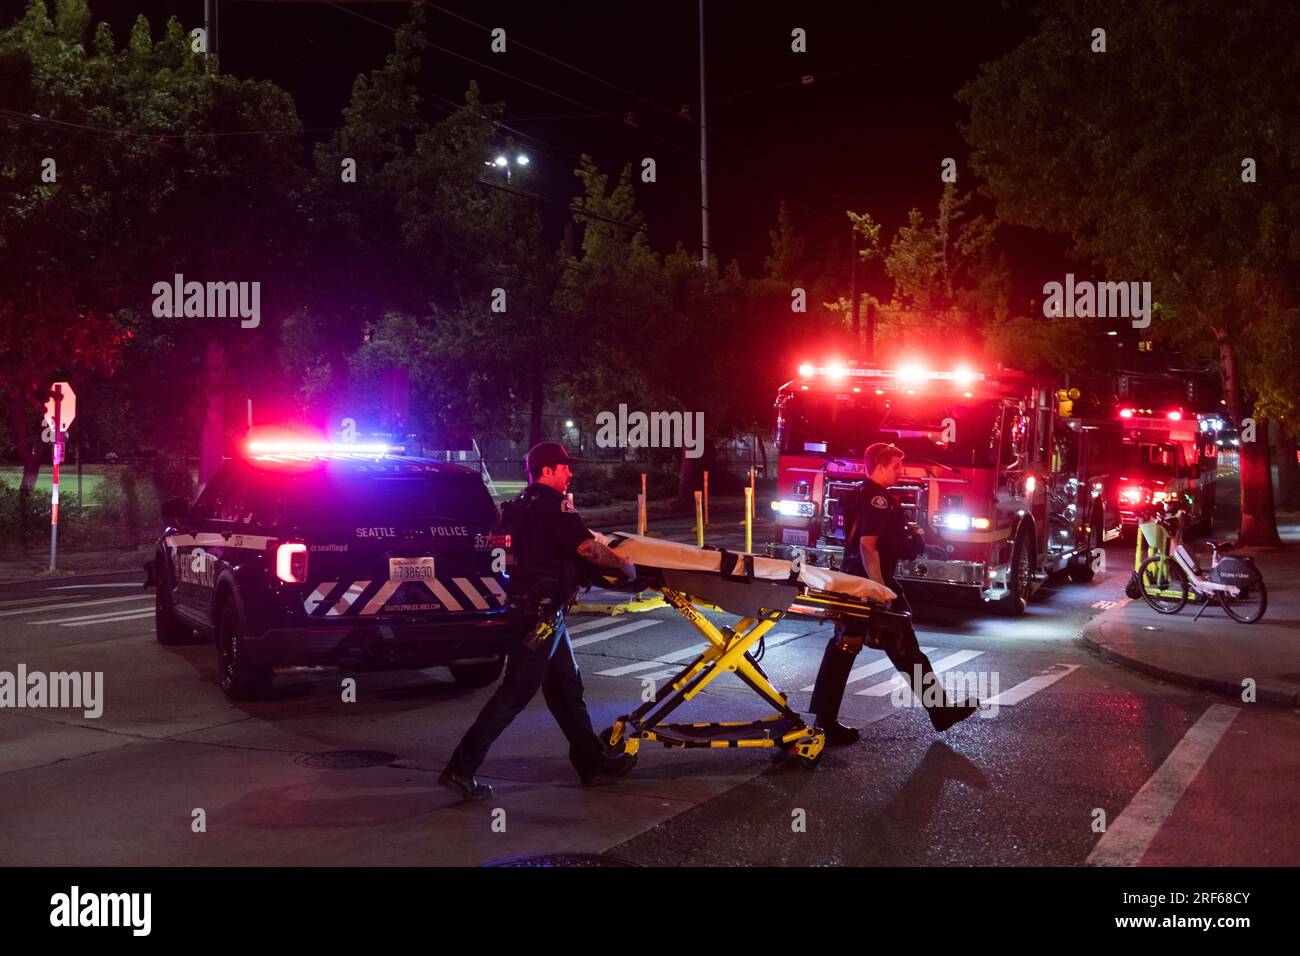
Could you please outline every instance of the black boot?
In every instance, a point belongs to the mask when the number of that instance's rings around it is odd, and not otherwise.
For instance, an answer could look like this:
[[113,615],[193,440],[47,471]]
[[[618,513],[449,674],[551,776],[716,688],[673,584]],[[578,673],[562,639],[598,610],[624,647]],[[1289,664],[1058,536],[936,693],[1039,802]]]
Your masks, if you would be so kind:
[[860,733],[858,729],[840,723],[838,719],[817,717],[815,726],[823,730],[827,746],[843,746],[852,744],[860,740]]
[[970,716],[979,708],[979,701],[975,699],[969,699],[957,704],[948,704],[945,697],[945,705],[927,710],[935,731],[941,732]]
[[488,785],[478,783],[473,776],[466,776],[447,768],[441,774],[438,781],[443,787],[461,796],[464,800],[475,801],[490,798],[493,789]]

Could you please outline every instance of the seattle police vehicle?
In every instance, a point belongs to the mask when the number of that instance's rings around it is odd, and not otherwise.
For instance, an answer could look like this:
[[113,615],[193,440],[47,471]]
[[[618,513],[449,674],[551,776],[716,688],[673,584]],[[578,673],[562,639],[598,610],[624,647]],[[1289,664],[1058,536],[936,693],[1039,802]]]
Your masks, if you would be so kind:
[[149,564],[147,586],[154,585],[157,640],[168,645],[189,641],[196,632],[215,641],[220,686],[230,699],[253,699],[269,691],[276,666],[336,665],[349,669],[415,669],[446,665],[458,683],[483,687],[499,677],[509,636],[502,536],[493,534],[499,514],[480,476],[470,469],[426,459],[387,455],[382,448],[294,444],[251,447],[249,456],[224,462],[195,503],[173,498],[162,506],[168,525]]

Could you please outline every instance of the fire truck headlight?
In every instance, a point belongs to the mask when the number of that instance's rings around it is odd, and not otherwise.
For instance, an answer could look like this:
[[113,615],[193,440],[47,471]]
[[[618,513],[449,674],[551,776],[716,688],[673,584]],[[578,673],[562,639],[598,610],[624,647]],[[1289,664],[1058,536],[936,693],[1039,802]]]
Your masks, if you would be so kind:
[[[936,527],[962,531],[971,529],[972,524],[971,516],[961,513],[936,513],[932,519],[932,524]],[[987,527],[988,519],[975,519],[984,521],[984,527]]]
[[773,501],[772,507],[781,515],[787,517],[812,517],[815,512],[815,504],[811,502],[788,500]]

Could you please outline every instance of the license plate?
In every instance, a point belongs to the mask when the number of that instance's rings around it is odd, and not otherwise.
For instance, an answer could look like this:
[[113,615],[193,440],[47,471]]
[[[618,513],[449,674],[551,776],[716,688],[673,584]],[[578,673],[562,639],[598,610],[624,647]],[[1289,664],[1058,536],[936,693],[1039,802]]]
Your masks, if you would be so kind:
[[431,557],[421,557],[417,558],[389,558],[389,580],[396,581],[410,581],[414,580],[427,581],[434,580],[435,559]]
[[809,533],[807,530],[783,529],[782,534],[782,541],[784,544],[805,545],[809,545]]

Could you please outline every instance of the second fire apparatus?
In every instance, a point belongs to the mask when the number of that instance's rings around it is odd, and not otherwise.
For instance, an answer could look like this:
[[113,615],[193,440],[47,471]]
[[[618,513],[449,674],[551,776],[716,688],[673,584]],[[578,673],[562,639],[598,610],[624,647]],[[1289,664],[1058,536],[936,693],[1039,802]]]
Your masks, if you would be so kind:
[[1116,467],[1121,514],[1125,526],[1135,527],[1142,507],[1181,497],[1191,524],[1208,531],[1212,520],[1216,494],[1217,448],[1215,440],[1220,422],[1215,415],[1196,416],[1177,408],[1163,411],[1129,406],[1121,408],[1118,415],[1124,429],[1122,456]]
[[778,497],[774,503],[775,539],[768,550],[784,558],[801,551],[809,562],[839,566],[846,530],[840,504],[863,477],[863,453],[872,442],[892,442],[905,452],[902,475],[891,491],[899,498],[910,521],[925,531],[925,554],[899,563],[897,579],[910,589],[969,593],[1019,615],[1030,595],[1054,571],[1068,571],[1075,580],[1091,580],[1103,544],[1121,533],[1118,500],[1105,464],[1115,461],[1120,440],[1118,423],[1071,418],[1071,405],[1079,396],[1017,372],[977,373],[965,368],[940,372],[909,364],[895,369],[834,363],[823,367],[801,365],[798,377],[782,387],[777,397]]

